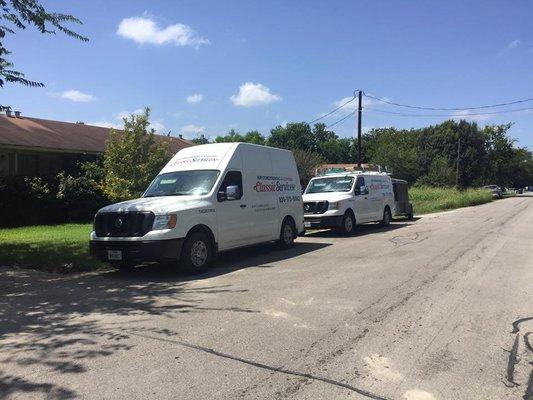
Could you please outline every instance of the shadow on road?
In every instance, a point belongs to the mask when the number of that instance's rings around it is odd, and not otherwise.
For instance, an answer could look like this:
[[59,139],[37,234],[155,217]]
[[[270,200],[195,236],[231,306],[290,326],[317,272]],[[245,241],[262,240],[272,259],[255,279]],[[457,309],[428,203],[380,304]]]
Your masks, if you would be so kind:
[[340,233],[333,229],[321,230],[315,231],[311,231],[306,234],[307,237],[328,237],[343,238],[348,240],[360,236],[364,236],[372,234],[376,234],[394,230],[402,228],[407,226],[421,218],[413,218],[413,220],[409,220],[406,218],[399,219],[395,219],[395,221],[402,221],[400,222],[392,222],[389,226],[385,227],[378,224],[377,223],[357,225],[355,233],[349,236],[344,236]]
[[[299,243],[291,250],[277,250],[270,246],[257,246],[224,253],[212,269],[205,274],[197,276],[185,276],[166,266],[142,266],[127,274],[115,271],[69,276],[56,275],[22,269],[0,268],[0,398],[16,398],[24,395],[60,399],[78,398],[77,393],[67,386],[68,376],[87,372],[86,360],[108,357],[116,353],[131,350],[134,346],[129,338],[134,329],[127,324],[149,321],[150,315],[164,315],[169,318],[174,318],[183,313],[225,312],[252,313],[260,311],[236,306],[221,308],[209,306],[210,296],[221,296],[248,292],[247,288],[236,288],[230,285],[203,284],[199,286],[191,285],[189,281],[222,275],[244,268],[264,268],[273,267],[275,262],[318,250],[329,245],[322,243]],[[151,333],[169,337],[179,334],[166,329],[152,328],[137,328],[137,333]],[[43,371],[61,374],[60,385],[42,380]],[[27,369],[42,371],[33,381]],[[104,322],[105,315],[113,315],[115,323]]]

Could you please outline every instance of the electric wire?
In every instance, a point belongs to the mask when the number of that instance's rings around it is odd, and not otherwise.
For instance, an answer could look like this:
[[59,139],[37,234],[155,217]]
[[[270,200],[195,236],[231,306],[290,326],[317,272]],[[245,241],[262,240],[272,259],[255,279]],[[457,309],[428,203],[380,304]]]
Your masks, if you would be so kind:
[[523,103],[533,101],[533,98],[529,98],[503,103],[499,103],[490,105],[486,105],[471,107],[465,107],[443,108],[431,107],[417,106],[398,103],[394,102],[381,98],[363,92],[363,95],[368,98],[387,104],[400,107],[416,109],[424,110],[437,111],[458,111],[473,110],[482,109],[493,108],[511,105]]
[[376,112],[395,115],[409,117],[465,117],[485,115],[503,114],[520,112],[529,111],[533,111],[533,107],[522,108],[518,109],[506,110],[497,110],[490,112],[483,112],[463,114],[422,114],[406,113],[390,111],[386,110],[382,110],[370,107],[364,107],[362,111],[368,110]]
[[308,124],[312,124],[334,113],[348,104],[354,101],[356,98],[355,93],[353,97],[354,98],[352,98],[336,108],[329,112],[309,122],[308,123]]
[[326,126],[326,128],[330,128],[340,123],[345,120],[351,116],[355,114],[355,111],[353,111],[351,112],[342,118],[333,123]]

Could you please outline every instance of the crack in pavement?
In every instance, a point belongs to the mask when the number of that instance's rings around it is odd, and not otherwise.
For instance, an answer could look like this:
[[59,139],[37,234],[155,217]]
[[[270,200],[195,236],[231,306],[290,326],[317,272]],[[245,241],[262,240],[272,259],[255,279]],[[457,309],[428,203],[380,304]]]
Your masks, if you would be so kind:
[[314,375],[297,371],[289,370],[282,367],[276,367],[224,353],[213,349],[190,343],[178,340],[163,338],[131,332],[129,334],[149,339],[161,341],[204,352],[205,353],[243,363],[254,367],[288,375],[298,376],[304,378],[322,382],[347,389],[357,393],[370,399],[379,400],[393,400],[351,385],[328,378]]

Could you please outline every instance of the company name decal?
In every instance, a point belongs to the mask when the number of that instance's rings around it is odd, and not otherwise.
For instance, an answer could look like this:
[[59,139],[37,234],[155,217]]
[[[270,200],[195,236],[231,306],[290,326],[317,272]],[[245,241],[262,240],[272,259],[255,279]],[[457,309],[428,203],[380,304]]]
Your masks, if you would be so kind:
[[197,156],[192,156],[180,158],[173,161],[170,165],[173,166],[199,163],[214,162],[215,162],[219,161],[219,157],[216,155],[200,155],[202,156],[195,155]]
[[374,191],[381,190],[389,189],[390,187],[387,181],[385,180],[380,180],[372,179],[370,185],[370,189]]
[[258,180],[253,188],[257,192],[275,192],[294,191],[296,188],[296,184],[291,182],[293,179],[290,177],[281,177],[261,176],[256,177]]

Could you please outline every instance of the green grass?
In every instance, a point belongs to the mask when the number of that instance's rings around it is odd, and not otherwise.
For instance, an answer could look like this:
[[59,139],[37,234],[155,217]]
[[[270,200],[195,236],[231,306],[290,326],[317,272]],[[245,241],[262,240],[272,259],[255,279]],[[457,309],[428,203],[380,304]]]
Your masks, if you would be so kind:
[[414,211],[416,215],[454,209],[462,207],[477,205],[492,201],[492,196],[489,191],[481,189],[473,189],[459,190],[455,188],[418,187],[417,187],[412,187],[409,191],[410,200],[413,204]]
[[54,269],[70,264],[77,269],[90,269],[98,267],[102,264],[90,256],[88,251],[89,241],[89,235],[92,229],[92,224],[66,224],[62,225],[33,226],[5,229],[0,229],[0,265],[18,265],[35,267],[45,269]]

